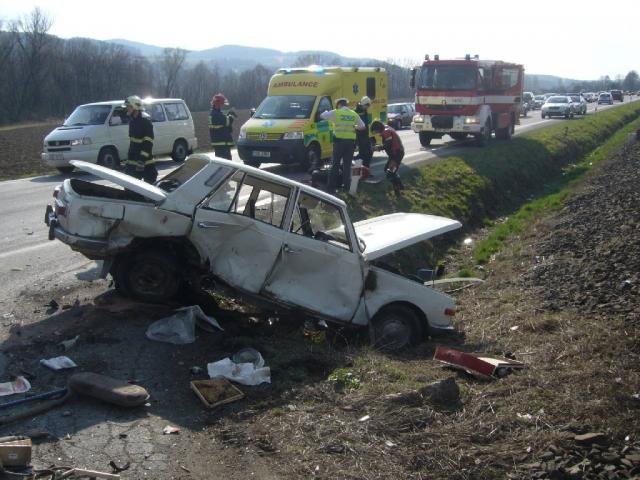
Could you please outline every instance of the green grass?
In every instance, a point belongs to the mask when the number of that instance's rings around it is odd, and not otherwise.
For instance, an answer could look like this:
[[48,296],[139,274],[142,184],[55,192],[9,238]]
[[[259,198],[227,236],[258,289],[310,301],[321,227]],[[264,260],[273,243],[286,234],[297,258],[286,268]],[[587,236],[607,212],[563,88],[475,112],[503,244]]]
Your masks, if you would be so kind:
[[634,121],[640,117],[640,101],[629,104],[581,118],[559,122],[555,125],[518,136],[509,142],[495,140],[486,148],[470,147],[458,155],[445,158],[435,163],[410,170],[403,178],[405,189],[403,197],[395,198],[390,185],[363,185],[355,199],[347,199],[354,220],[397,211],[435,214],[457,219],[469,230],[491,223],[498,217],[509,217],[507,221],[499,225],[488,239],[476,247],[476,262],[485,262],[505,238],[520,231],[523,225],[541,212],[557,209],[569,193],[563,190],[573,181],[583,175],[602,158],[607,157],[619,147],[626,134],[637,127]]

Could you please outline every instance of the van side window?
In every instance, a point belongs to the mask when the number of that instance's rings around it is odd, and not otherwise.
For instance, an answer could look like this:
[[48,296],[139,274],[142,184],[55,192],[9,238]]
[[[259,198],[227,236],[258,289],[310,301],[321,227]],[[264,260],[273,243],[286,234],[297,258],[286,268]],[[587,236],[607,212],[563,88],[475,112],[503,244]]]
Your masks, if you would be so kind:
[[151,118],[151,121],[155,123],[158,122],[164,122],[166,119],[163,109],[161,104],[157,103],[152,105],[149,110],[149,114]]
[[165,103],[164,105],[166,112],[168,121],[185,120],[189,119],[189,115],[183,103]]
[[368,77],[366,80],[366,95],[372,100],[376,98],[376,81],[375,77]]

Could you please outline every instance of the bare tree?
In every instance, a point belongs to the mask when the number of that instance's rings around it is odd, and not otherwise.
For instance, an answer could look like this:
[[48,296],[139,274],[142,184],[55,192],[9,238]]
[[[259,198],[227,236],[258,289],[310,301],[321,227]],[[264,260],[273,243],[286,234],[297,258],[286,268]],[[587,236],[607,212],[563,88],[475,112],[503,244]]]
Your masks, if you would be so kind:
[[632,70],[627,73],[622,83],[624,89],[630,91],[635,91],[638,89],[640,82],[640,78],[638,74],[635,70]]
[[167,97],[175,96],[177,88],[178,77],[181,70],[186,59],[187,51],[179,48],[165,48],[160,61],[160,65],[164,80],[164,95]]

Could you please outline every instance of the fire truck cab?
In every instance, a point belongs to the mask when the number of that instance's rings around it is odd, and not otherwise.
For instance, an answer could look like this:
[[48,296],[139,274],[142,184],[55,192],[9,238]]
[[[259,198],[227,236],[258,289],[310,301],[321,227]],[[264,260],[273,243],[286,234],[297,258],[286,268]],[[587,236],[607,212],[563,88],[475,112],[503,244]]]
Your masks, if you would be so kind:
[[495,132],[496,138],[508,140],[514,132],[514,128],[519,122],[524,76],[524,69],[522,65],[500,61],[479,60],[477,56],[472,59],[468,54],[464,59],[440,60],[437,55],[431,60],[427,54],[422,65],[411,70],[411,86],[416,89],[415,97],[416,113],[411,124],[413,131],[419,134],[421,146],[428,146],[433,138],[441,138],[445,133],[458,141],[472,135],[480,147],[491,138],[491,133]]

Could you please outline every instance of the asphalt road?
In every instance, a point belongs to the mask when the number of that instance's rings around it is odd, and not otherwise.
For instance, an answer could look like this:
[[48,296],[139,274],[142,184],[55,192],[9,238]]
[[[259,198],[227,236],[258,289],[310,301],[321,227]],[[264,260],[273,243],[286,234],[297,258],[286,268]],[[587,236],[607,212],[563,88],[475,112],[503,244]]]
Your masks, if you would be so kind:
[[[96,265],[79,254],[73,252],[64,243],[47,240],[48,231],[43,222],[45,207],[51,200],[53,189],[65,179],[60,174],[0,182],[0,216],[5,226],[0,244],[0,284],[4,286],[0,292],[0,315],[10,315],[9,309],[12,302],[19,298],[20,292],[27,287],[62,287],[87,274]],[[417,135],[408,128],[399,132],[405,147],[406,155],[403,163],[405,168],[436,160],[442,156],[454,153],[459,148],[466,148],[473,140],[453,141],[447,136],[440,140],[434,140],[428,148],[421,148]],[[521,118],[521,125],[516,126],[516,135],[567,120],[561,119],[541,119],[539,111],[531,111],[527,118]],[[304,181],[308,176],[295,167],[287,167],[275,165],[265,165],[270,171]],[[382,176],[382,167],[386,161],[386,155],[377,152],[373,164],[375,175]],[[161,176],[176,167],[172,160],[162,160],[158,164]],[[621,105],[617,103],[613,106],[600,106],[599,111]],[[72,175],[89,178],[88,174],[79,172]],[[589,104],[589,113],[593,113],[594,105]],[[233,159],[240,161],[235,151]]]

